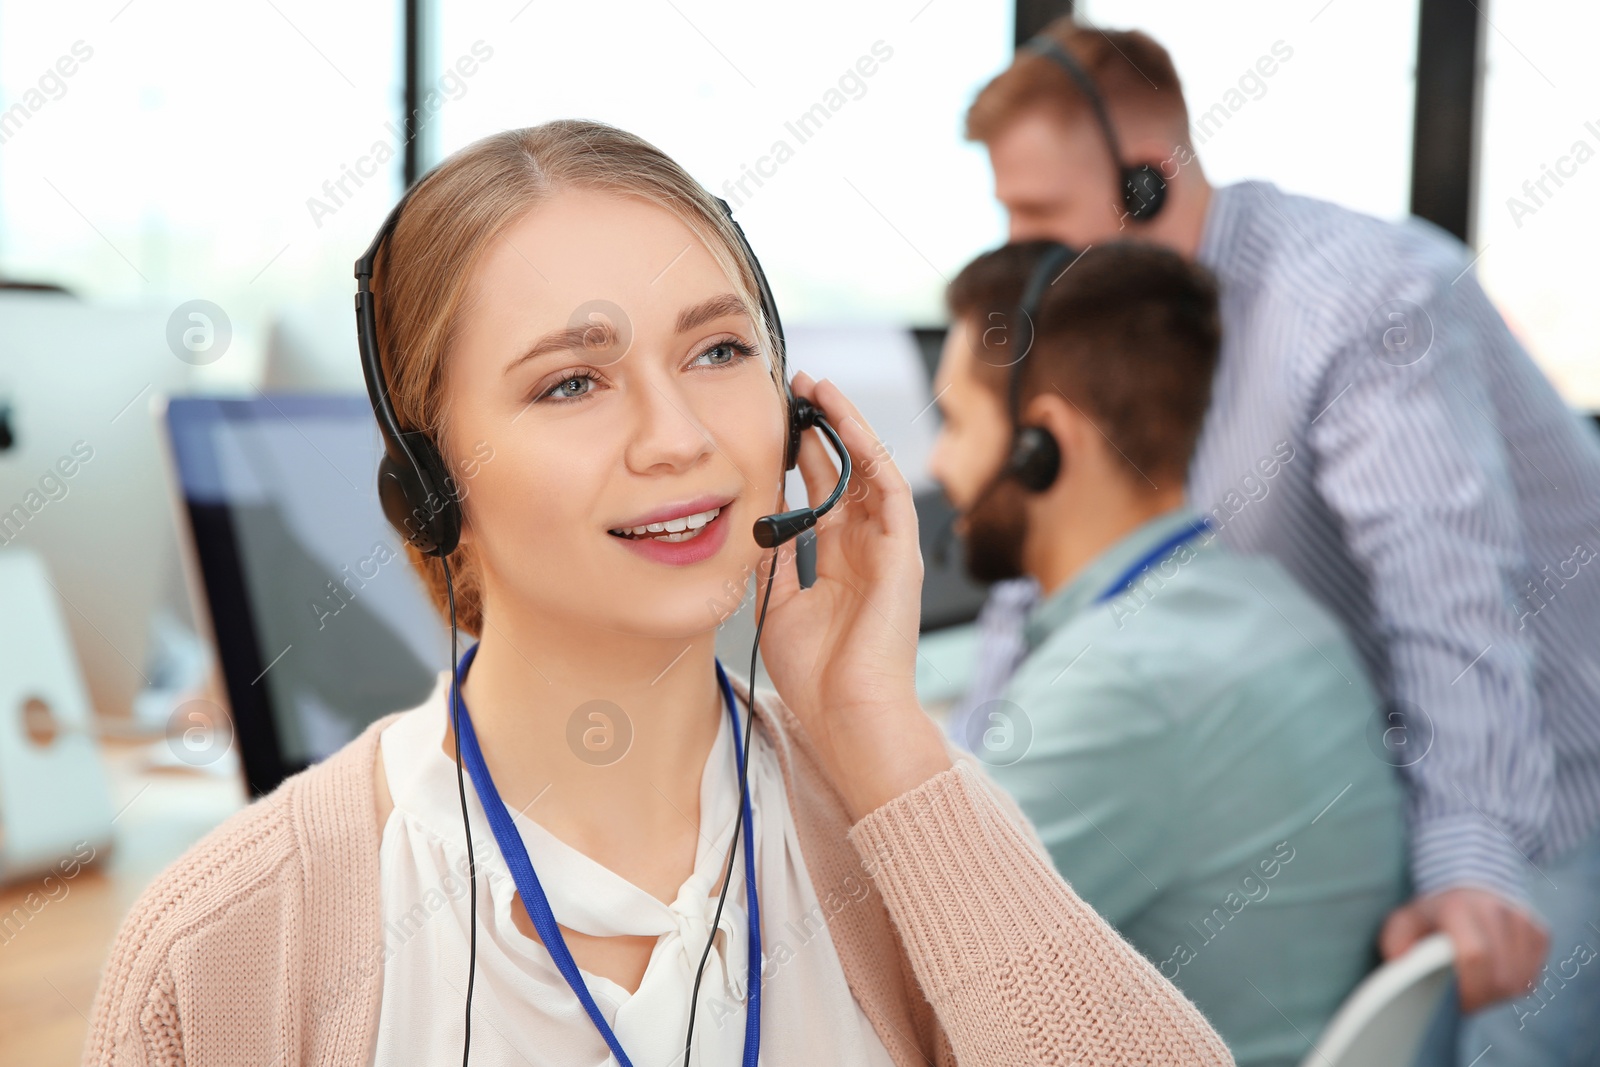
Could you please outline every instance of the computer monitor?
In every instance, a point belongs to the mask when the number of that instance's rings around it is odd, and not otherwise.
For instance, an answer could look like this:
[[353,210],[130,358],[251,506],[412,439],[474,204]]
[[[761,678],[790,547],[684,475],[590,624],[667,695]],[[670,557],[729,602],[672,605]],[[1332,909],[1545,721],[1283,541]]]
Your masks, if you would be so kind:
[[153,408],[154,397],[186,388],[193,367],[176,356],[166,340],[171,306],[106,307],[59,293],[0,290],[0,553],[12,545],[31,549],[44,559],[55,596],[59,598],[93,707],[104,716],[125,717],[147,678],[146,653],[152,617],[164,608],[186,621],[173,516]]
[[367,399],[360,395],[260,396],[250,399],[178,398],[165,410],[171,450],[191,534],[189,558],[202,588],[248,784],[254,794],[267,793],[285,777],[331,754],[381,715],[421,704],[448,662],[448,633],[377,501],[375,474],[382,447]]

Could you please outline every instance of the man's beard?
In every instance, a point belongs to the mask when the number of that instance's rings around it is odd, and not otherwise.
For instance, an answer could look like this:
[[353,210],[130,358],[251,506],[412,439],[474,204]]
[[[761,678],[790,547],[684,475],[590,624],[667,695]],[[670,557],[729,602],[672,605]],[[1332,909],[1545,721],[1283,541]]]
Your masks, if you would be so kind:
[[991,583],[1024,576],[1023,546],[1028,526],[1025,504],[1027,492],[1014,478],[1006,477],[988,487],[965,516],[964,531],[965,564],[969,575],[978,583]]

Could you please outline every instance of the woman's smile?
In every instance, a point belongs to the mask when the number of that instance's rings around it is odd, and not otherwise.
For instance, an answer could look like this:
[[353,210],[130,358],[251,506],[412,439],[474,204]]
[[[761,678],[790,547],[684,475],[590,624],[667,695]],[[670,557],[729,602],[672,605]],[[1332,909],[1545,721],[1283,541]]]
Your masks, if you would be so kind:
[[700,562],[716,554],[727,541],[729,501],[686,514],[609,530],[608,535],[633,551],[655,562],[682,565]]

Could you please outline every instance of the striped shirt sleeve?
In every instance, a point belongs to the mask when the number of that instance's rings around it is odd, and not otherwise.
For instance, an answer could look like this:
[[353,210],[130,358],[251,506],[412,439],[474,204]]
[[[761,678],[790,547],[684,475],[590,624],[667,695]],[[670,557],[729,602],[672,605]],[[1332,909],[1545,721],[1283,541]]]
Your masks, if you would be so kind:
[[1350,553],[1369,575],[1380,633],[1389,654],[1391,704],[1411,749],[1398,762],[1409,781],[1412,866],[1418,894],[1469,884],[1525,901],[1527,875],[1551,804],[1554,758],[1540,715],[1533,669],[1535,651],[1507,606],[1526,559],[1504,439],[1490,414],[1495,408],[1480,360],[1506,329],[1470,276],[1451,283],[1415,275],[1395,297],[1419,307],[1432,332],[1432,344],[1416,362],[1382,359],[1372,339],[1360,333],[1328,363],[1309,439],[1315,457],[1317,490],[1340,520]]

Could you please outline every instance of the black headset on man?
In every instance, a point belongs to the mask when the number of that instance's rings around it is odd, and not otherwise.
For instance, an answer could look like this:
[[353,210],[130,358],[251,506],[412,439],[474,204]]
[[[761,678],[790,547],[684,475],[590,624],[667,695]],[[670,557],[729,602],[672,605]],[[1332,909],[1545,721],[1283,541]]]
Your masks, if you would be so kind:
[[[1028,332],[1023,354],[1012,361],[1008,393],[1008,412],[1014,429],[1011,450],[999,478],[1014,477],[1025,489],[1036,493],[1048,490],[1059,476],[1061,457],[1058,443],[1045,427],[1020,425],[1020,373],[1018,366],[1033,342],[1041,305],[1048,289],[1081,253],[1061,243],[1046,251],[1023,290],[1018,309],[1018,326],[1025,324]],[[1155,218],[1164,205],[1168,186],[1154,164],[1126,164],[1102,94],[1084,68],[1055,38],[1043,32],[1022,47],[1051,60],[1071,77],[1089,103],[1119,176],[1122,199],[1128,217],[1143,223]]]
[[[468,852],[471,889],[471,942],[466,1000],[463,1067],[469,1062],[476,947],[476,868],[461,759],[455,608],[449,557],[458,547],[463,517],[455,483],[436,444],[425,431],[403,428],[390,397],[378,343],[372,274],[383,245],[392,234],[411,195],[426,180],[426,176],[408,188],[381,225],[369,248],[355,263],[357,335],[365,382],[385,450],[377,471],[380,502],[389,523],[423,555],[440,557],[446,580],[451,618],[451,704],[455,720],[457,779]],[[759,517],[752,535],[760,546],[774,549],[810,528],[840,501],[853,470],[848,451],[820,408],[793,393],[786,368],[786,342],[768,280],[726,201],[714,198],[730,222],[758,285],[762,311],[774,337],[788,430],[783,471],[796,469],[803,431],[814,426],[822,432],[842,464],[835,487],[820,505]],[[700,960],[691,1000],[683,1062],[688,1065],[701,977],[718,929],[739,844],[744,805],[740,805],[711,933]],[[753,640],[748,678],[753,692],[757,652],[780,553],[774,550]],[[747,796],[749,753],[754,746],[746,740],[739,768],[741,801]],[[747,711],[743,736],[750,740],[754,707]]]
[[[1046,251],[1025,286],[1017,310],[1014,336],[1025,326],[1027,331],[1021,355],[1011,361],[1006,408],[1014,432],[1006,461],[964,511],[972,512],[1001,484],[1011,478],[1032,494],[1047,491],[1059,477],[1062,461],[1059,444],[1046,427],[1022,424],[1020,408],[1021,371],[1017,368],[1033,344],[1041,305],[1048,289],[1081,253],[1059,242]],[[1166,201],[1167,183],[1156,166],[1147,163],[1130,165],[1125,161],[1102,94],[1080,62],[1050,34],[1039,33],[1020,48],[1051,60],[1070,77],[1087,101],[1118,174],[1121,197],[1127,218],[1146,223],[1158,215]],[[934,554],[942,564],[946,555],[950,536],[961,512],[952,512],[935,543]]]
[[1118,173],[1123,204],[1127,217],[1139,222],[1146,222],[1158,216],[1166,200],[1167,182],[1155,165],[1149,163],[1131,164],[1125,160],[1103,96],[1081,63],[1056,39],[1047,33],[1040,33],[1021,47],[1051,60],[1073,80],[1088,102]]

